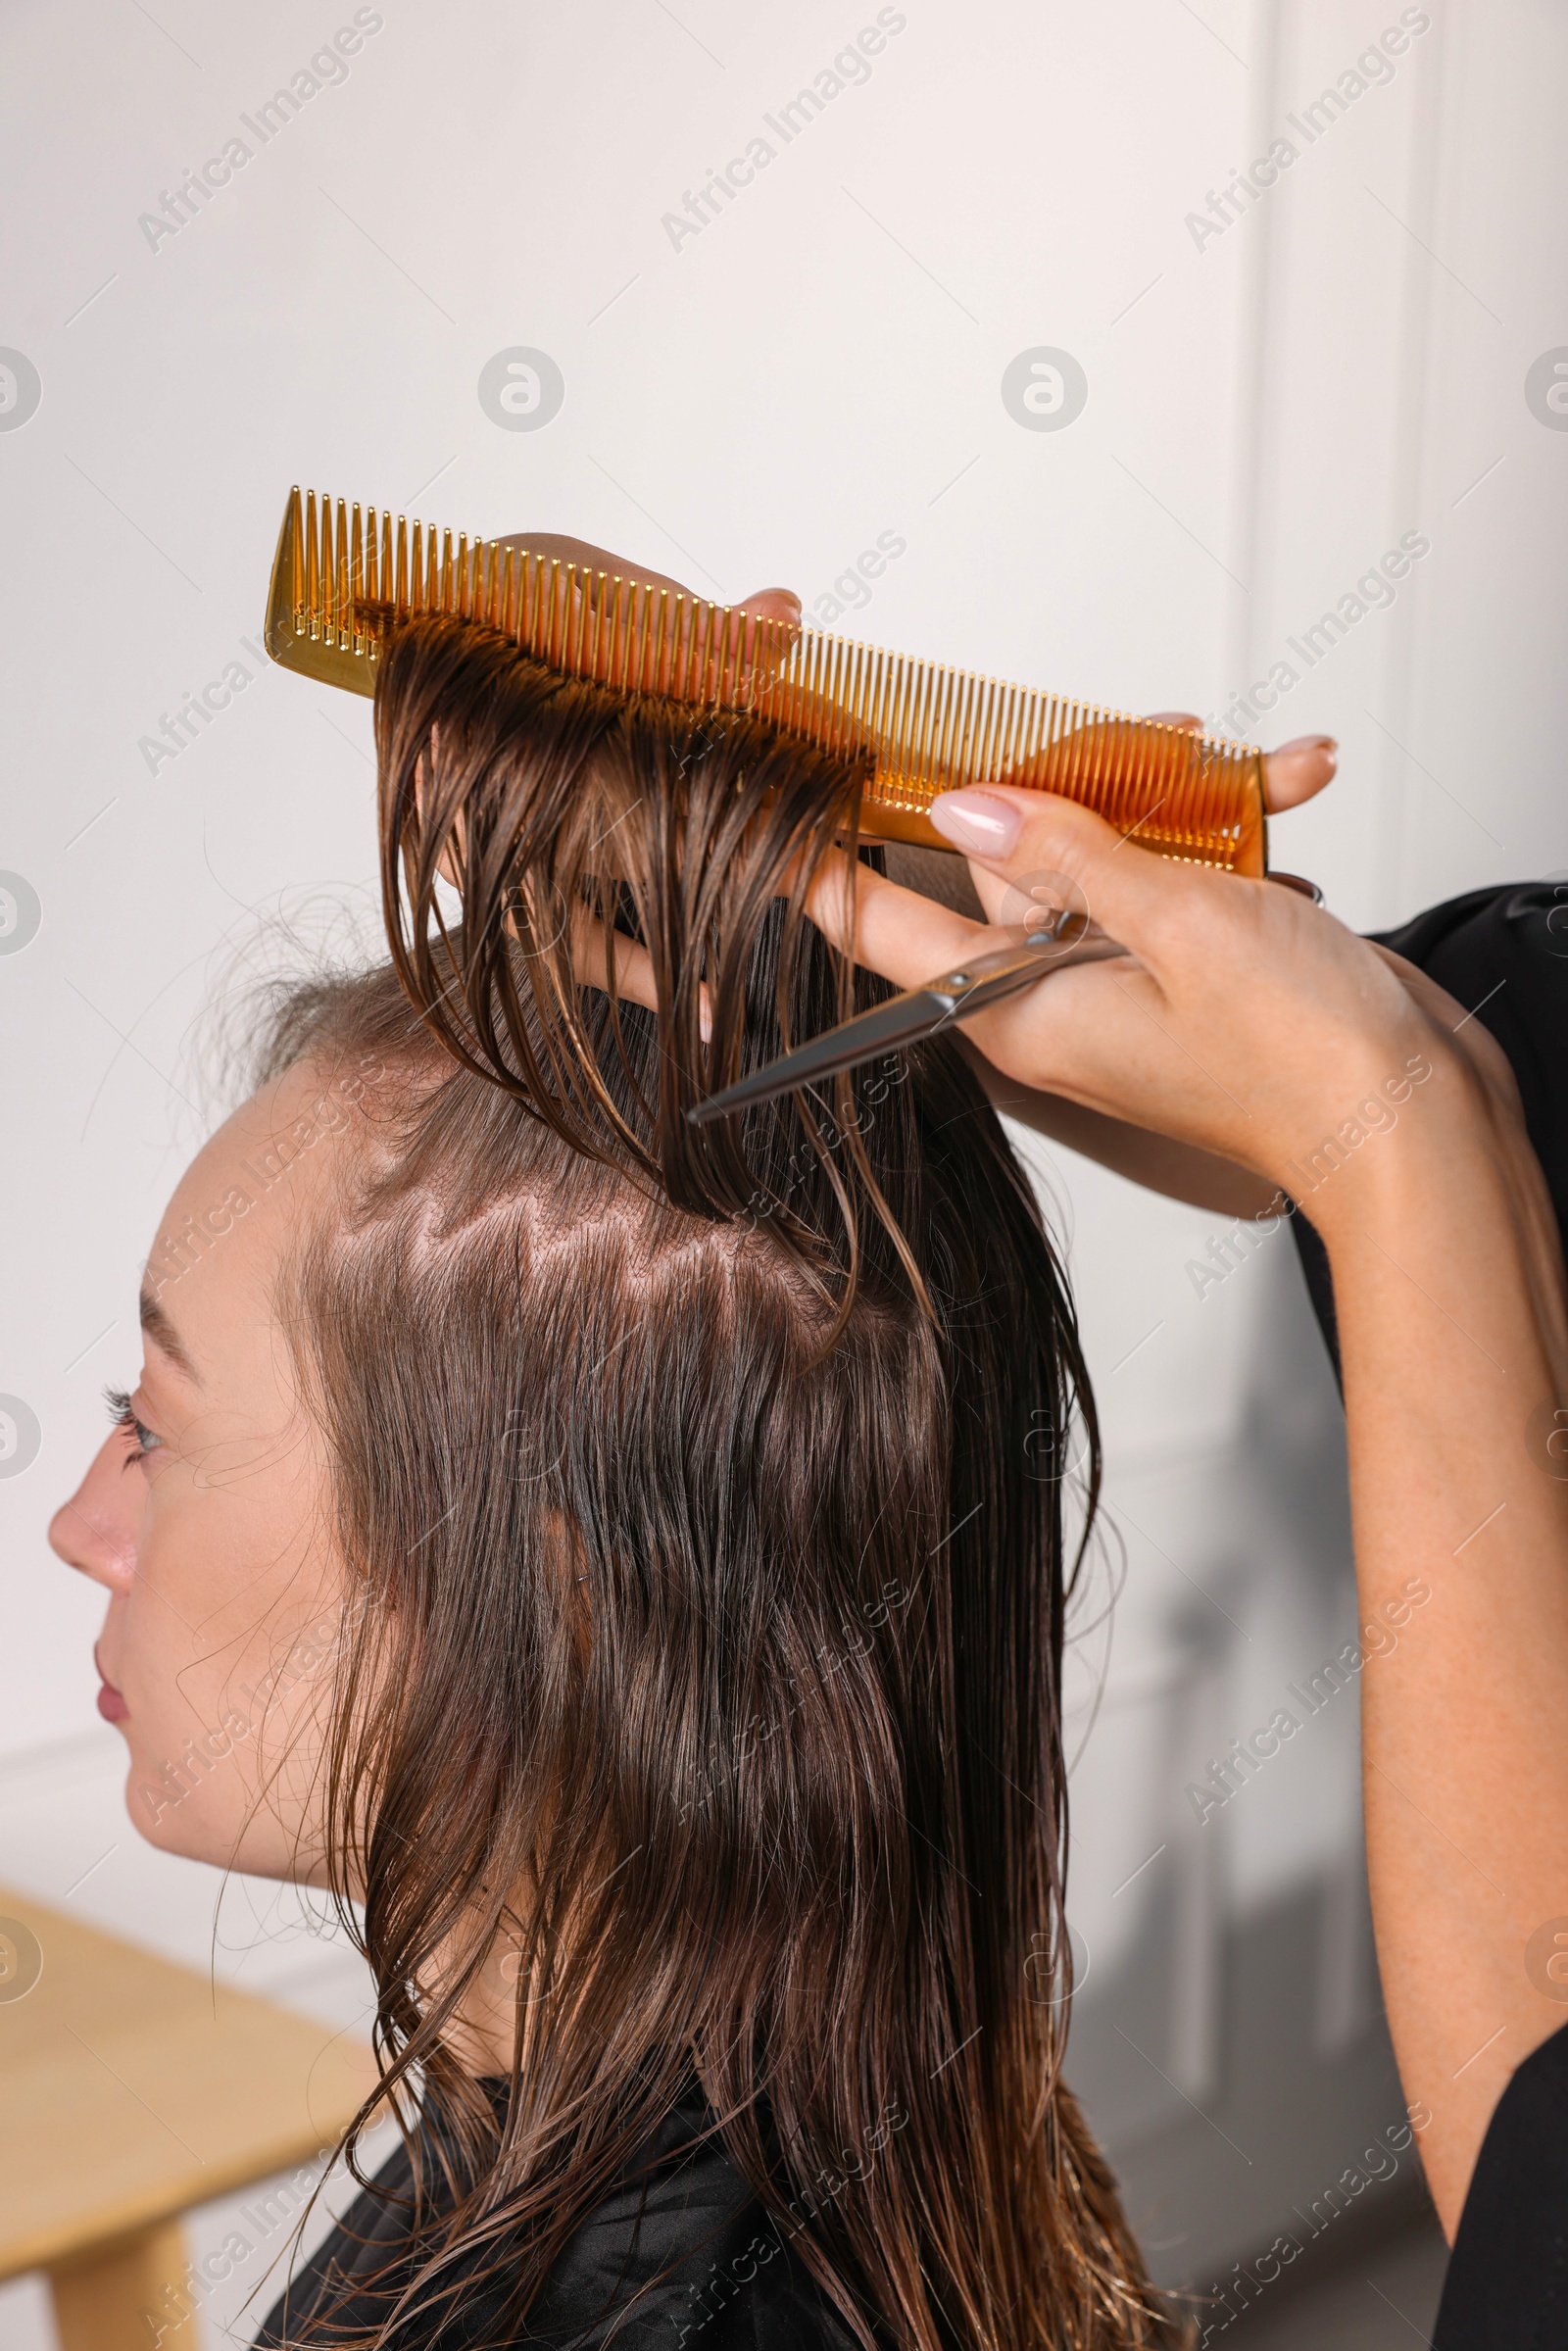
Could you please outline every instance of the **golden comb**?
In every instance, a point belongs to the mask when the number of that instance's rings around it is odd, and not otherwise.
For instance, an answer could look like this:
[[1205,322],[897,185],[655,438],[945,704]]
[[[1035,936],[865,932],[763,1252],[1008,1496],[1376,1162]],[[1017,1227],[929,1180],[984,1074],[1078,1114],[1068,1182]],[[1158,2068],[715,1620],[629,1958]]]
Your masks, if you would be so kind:
[[381,640],[406,617],[446,612],[501,632],[531,657],[562,672],[698,709],[751,710],[827,750],[870,751],[875,763],[861,802],[861,837],[952,850],[925,812],[938,792],[1001,781],[1048,789],[1093,808],[1124,834],[1165,854],[1255,876],[1268,870],[1260,755],[1256,749],[855,644],[627,577],[593,570],[500,540],[471,539],[396,515],[293,488],[288,498],[273,564],[265,636],[273,660],[316,680],[372,695]]

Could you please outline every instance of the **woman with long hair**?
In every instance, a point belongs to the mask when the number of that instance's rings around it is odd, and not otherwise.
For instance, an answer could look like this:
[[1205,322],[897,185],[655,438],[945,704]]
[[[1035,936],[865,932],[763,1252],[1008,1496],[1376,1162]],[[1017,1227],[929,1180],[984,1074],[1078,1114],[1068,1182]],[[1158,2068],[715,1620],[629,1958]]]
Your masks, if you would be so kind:
[[[329,1887],[373,1969],[384,2087],[407,2140],[379,2193],[273,2314],[264,2340],[477,2344],[632,2326],[689,2339],[1116,2345],[1173,2340],[1060,2071],[1066,2005],[1059,1662],[1076,1544],[1055,1464],[1074,1408],[1094,1423],[1070,1303],[1029,1186],[956,1042],[862,1075],[833,1109],[782,1103],[734,1126],[694,1128],[683,1113],[712,1082],[885,989],[834,954],[802,909],[855,810],[859,772],[745,716],[695,719],[555,675],[460,621],[429,620],[392,641],[377,688],[390,965],[293,991],[274,1010],[252,1096],[186,1173],[147,1269],[147,1370],[56,1539],[117,1591],[97,1655],[130,1751],[130,1808],[155,1842]],[[233,1769],[174,1806],[142,1796],[186,1737],[235,1713],[304,1636],[317,1666],[277,1690]],[[659,1011],[612,992],[616,939],[649,958]]]

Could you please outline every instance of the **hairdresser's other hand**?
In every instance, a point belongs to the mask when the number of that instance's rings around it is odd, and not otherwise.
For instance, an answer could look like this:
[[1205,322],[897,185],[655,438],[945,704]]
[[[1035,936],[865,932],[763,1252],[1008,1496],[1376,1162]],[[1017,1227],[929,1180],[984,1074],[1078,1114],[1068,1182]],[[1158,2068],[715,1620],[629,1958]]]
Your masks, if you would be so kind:
[[[1335,738],[1318,732],[1291,739],[1263,757],[1263,798],[1269,812],[1282,812],[1300,805],[1321,791],[1335,778],[1338,749]],[[1197,713],[1171,710],[1147,713],[1152,719],[1194,732],[1201,731],[1202,720]]]
[[[668,575],[662,574],[637,562],[588,542],[558,533],[521,531],[504,536],[495,543],[571,564],[588,575],[587,599],[590,609],[596,604],[599,576],[640,581],[695,603],[711,600],[722,605],[725,599],[710,590],[696,589]],[[758,590],[737,601],[737,609],[743,609],[751,620],[778,621],[792,634],[802,625],[801,600],[792,590],[775,586]]]

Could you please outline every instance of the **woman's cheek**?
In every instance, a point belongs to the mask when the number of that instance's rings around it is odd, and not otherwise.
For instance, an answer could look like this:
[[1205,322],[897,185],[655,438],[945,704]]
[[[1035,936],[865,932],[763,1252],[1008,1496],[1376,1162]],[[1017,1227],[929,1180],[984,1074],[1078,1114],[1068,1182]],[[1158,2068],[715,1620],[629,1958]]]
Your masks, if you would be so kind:
[[208,1514],[190,1506],[198,1497],[181,1492],[182,1464],[172,1460],[148,1470],[145,1519],[130,1586],[115,1603],[100,1645],[101,1667],[121,1690],[129,1712],[118,1726],[129,1748],[126,1805],[137,1831],[161,1847],[207,1858],[226,1828],[230,1843],[243,1819],[249,1792],[224,1723],[232,1704],[235,1658],[212,1640],[216,1533]]

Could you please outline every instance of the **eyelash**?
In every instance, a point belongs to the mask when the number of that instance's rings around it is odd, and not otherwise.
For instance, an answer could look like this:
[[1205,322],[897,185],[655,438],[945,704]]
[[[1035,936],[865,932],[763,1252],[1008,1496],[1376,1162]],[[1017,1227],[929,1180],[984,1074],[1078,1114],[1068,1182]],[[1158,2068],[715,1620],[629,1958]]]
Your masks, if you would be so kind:
[[164,1442],[132,1412],[130,1393],[111,1387],[105,1390],[105,1399],[113,1421],[134,1439],[137,1450],[133,1458],[144,1458]]

